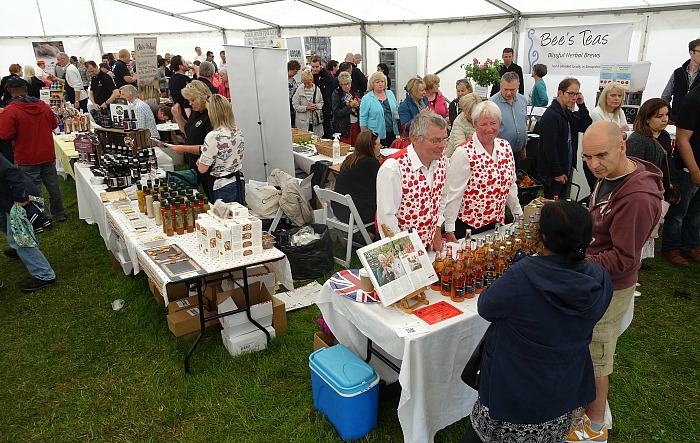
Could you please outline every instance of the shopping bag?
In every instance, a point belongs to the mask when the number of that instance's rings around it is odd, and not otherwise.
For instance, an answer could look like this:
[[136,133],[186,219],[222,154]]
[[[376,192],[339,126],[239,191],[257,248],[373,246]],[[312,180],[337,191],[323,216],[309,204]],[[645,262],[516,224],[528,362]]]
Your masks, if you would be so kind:
[[266,182],[256,182],[251,180],[245,188],[246,203],[250,210],[255,214],[262,217],[270,217],[274,216],[278,209],[282,191],[273,186],[268,185]]

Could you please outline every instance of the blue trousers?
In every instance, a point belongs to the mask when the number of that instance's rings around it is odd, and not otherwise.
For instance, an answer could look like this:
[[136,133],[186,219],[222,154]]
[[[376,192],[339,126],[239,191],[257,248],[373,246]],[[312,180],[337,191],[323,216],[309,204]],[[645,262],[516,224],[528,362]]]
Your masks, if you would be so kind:
[[698,193],[698,187],[693,184],[689,173],[682,170],[670,171],[674,175],[676,184],[681,195],[681,201],[677,204],[671,205],[665,216],[662,240],[662,251],[679,250],[686,251],[700,246],[700,193]]
[[45,257],[41,252],[38,247],[21,247],[17,245],[11,232],[10,225],[10,214],[7,213],[0,216],[0,230],[6,234],[8,245],[17,251],[19,257],[31,275],[36,278],[45,281],[55,279],[55,273]]

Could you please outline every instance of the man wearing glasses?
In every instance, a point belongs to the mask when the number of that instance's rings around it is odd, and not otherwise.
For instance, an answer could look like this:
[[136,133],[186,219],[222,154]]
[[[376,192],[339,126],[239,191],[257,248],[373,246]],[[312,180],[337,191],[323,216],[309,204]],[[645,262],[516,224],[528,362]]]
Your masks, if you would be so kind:
[[700,39],[693,39],[688,45],[690,59],[674,71],[662,93],[661,98],[671,104],[671,108],[670,123],[676,121],[682,100],[689,91],[700,84]]
[[410,132],[411,145],[385,160],[379,170],[377,177],[377,224],[383,238],[382,224],[386,224],[393,232],[408,231],[412,228],[416,230],[426,248],[439,247],[441,242],[440,228],[444,219],[444,196],[446,169],[446,159],[443,153],[447,138],[447,124],[445,119],[432,111],[426,111],[415,117],[411,125]]
[[[567,199],[572,168],[577,166],[578,132],[584,132],[592,122],[587,108],[584,103],[584,98],[580,91],[580,82],[574,78],[566,78],[559,83],[557,96],[541,117],[540,124],[540,141],[542,155],[538,158],[537,175],[543,184],[544,197],[550,199],[556,196]],[[573,112],[574,105],[578,106],[578,118]]]

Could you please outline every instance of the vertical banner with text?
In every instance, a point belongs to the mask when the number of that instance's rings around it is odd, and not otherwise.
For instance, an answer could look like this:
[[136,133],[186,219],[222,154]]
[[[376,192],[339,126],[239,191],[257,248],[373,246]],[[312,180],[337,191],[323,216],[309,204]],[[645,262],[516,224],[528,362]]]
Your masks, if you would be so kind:
[[138,82],[139,98],[142,100],[152,104],[159,104],[160,94],[158,81],[157,56],[157,38],[134,38],[134,42],[136,65],[136,71]]
[[526,55],[526,71],[531,72],[534,64],[545,64],[548,68],[548,73],[587,76],[585,75],[598,76],[602,63],[620,63],[628,61],[629,53],[634,23],[612,23],[614,24],[527,28],[525,43]]

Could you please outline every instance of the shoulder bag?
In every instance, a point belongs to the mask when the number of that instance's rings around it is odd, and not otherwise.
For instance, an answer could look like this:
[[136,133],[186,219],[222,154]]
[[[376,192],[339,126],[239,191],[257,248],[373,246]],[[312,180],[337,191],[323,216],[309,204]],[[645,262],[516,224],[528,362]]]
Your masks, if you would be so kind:
[[673,178],[669,163],[667,151],[663,147],[656,139],[652,137],[654,141],[659,147],[663,153],[668,173],[668,181],[669,185],[668,194],[668,202],[673,205],[680,203],[681,199],[681,195],[677,187],[673,182]]
[[461,375],[462,381],[473,389],[478,391],[479,389],[481,370],[481,366],[483,355],[483,349],[488,336],[493,328],[493,323],[491,323],[476,347],[464,368]]
[[411,143],[411,142],[410,138],[406,136],[406,124],[405,124],[402,129],[402,134],[401,138],[398,138],[393,141],[390,147],[390,148],[395,149],[403,149],[408,147]]
[[[316,109],[311,111],[312,122],[313,126],[315,126],[323,123],[324,122],[324,118],[322,109]],[[316,96],[318,87],[314,85],[313,103],[316,104]]]

